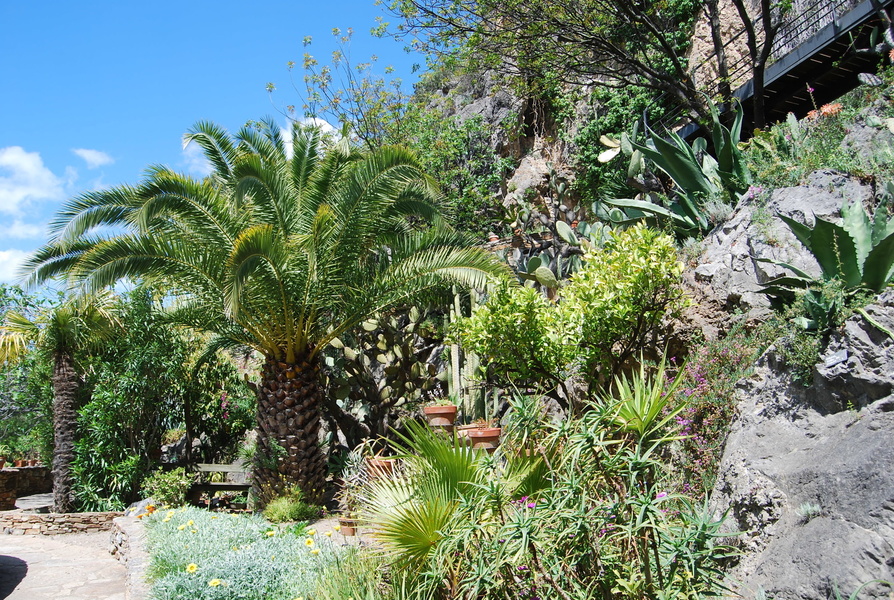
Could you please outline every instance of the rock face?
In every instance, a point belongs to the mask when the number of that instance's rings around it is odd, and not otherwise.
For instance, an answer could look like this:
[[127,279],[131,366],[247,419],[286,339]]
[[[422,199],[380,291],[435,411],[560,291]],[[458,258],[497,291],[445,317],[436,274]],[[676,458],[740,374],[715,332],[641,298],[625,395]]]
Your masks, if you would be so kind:
[[809,177],[807,185],[773,190],[765,200],[758,193],[743,198],[731,219],[716,228],[703,243],[705,250],[698,261],[699,265],[690,275],[690,285],[701,288],[717,297],[728,310],[740,309],[759,313],[769,305],[767,297],[762,293],[760,284],[786,273],[782,268],[755,260],[765,258],[787,262],[813,275],[820,274],[819,268],[812,256],[806,252],[785,224],[775,216],[778,212],[803,223],[812,223],[815,216],[833,220],[840,216],[839,212],[844,200],[870,202],[874,195],[872,188],[854,179],[833,171],[817,171]]
[[[738,383],[739,415],[728,440],[711,503],[719,513],[728,510],[727,529],[745,532],[736,538],[744,554],[729,574],[735,590],[745,598],[752,598],[763,588],[767,598],[823,600],[832,597],[836,586],[845,599],[862,584],[878,579],[894,582],[894,340],[862,316],[855,315],[836,333],[815,368],[813,386],[806,388],[792,381],[772,348],[760,360],[752,376]],[[894,291],[888,291],[865,310],[876,324],[894,331]],[[860,598],[887,598],[891,588],[872,583],[860,593]]]

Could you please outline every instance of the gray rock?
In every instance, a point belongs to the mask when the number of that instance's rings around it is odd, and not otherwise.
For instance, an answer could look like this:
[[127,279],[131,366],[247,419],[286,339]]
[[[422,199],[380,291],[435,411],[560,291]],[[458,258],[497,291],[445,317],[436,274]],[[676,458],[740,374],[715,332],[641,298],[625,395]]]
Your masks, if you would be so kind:
[[840,209],[844,200],[870,201],[874,191],[858,180],[833,171],[818,171],[810,175],[806,185],[790,188],[782,188],[772,191],[766,199],[743,197],[731,219],[715,228],[703,243],[704,251],[698,260],[699,265],[695,272],[695,280],[705,286],[725,304],[728,309],[758,310],[769,306],[769,300],[762,292],[761,284],[786,273],[783,268],[760,262],[757,258],[767,258],[789,263],[811,274],[819,275],[820,271],[814,259],[776,215],[783,214],[803,223],[812,223],[816,217],[834,220],[840,217]]
[[[734,590],[749,599],[763,589],[768,598],[827,600],[836,586],[845,599],[862,584],[878,579],[894,581],[894,443],[894,341],[859,315],[855,315],[836,333],[814,370],[814,383],[809,389],[792,381],[773,347],[760,359],[753,374],[737,384],[738,414],[728,440],[711,502],[718,512],[729,511],[726,530],[746,532],[735,538],[744,555],[728,574]],[[894,292],[887,292],[865,311],[884,328],[894,325]],[[861,592],[860,598],[888,598],[889,587],[872,583]],[[821,508],[816,517],[802,507],[807,503]]]

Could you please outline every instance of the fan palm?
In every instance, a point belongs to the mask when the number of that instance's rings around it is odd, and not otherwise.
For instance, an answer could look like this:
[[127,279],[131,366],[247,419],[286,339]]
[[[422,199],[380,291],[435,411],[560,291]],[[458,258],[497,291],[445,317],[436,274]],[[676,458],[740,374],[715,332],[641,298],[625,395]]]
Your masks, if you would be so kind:
[[438,190],[408,150],[392,146],[366,154],[357,153],[345,140],[328,144],[319,130],[294,124],[288,141],[272,121],[245,127],[233,136],[212,123],[198,123],[183,139],[199,145],[213,168],[213,174],[201,181],[162,167],[152,167],[141,185],[91,192],[70,201],[52,224],[54,237],[28,264],[34,282],[62,274],[95,290],[127,277],[157,280],[171,290],[177,300],[172,316],[179,322],[214,334],[208,351],[237,344],[252,347],[265,357],[258,389],[258,451],[254,480],[262,499],[285,482],[297,484],[311,498],[318,497],[323,487],[326,460],[318,442],[321,415],[320,353],[330,342],[371,316],[453,285],[481,286],[491,277],[505,277],[508,269],[484,250],[469,247],[466,239],[445,225],[437,208]]
[[0,362],[14,362],[22,358],[32,345],[52,360],[54,397],[53,408],[54,444],[52,469],[55,512],[71,512],[74,508],[73,479],[72,470],[77,419],[77,396],[82,381],[76,369],[75,352],[93,347],[112,336],[119,325],[114,296],[106,292],[86,297],[71,298],[54,307],[43,310],[31,319],[21,313],[9,311],[0,330]]

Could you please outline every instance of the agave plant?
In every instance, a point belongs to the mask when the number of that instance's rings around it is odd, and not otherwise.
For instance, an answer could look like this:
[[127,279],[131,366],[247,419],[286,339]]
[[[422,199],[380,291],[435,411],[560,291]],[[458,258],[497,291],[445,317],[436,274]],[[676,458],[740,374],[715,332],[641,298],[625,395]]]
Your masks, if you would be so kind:
[[[636,128],[631,136],[624,135],[617,145],[617,150],[631,156],[628,178],[635,179],[645,170],[645,159],[649,159],[673,180],[678,191],[666,207],[657,203],[654,195],[650,194],[651,200],[633,199],[607,199],[604,203],[621,210],[608,213],[612,221],[623,223],[644,220],[654,222],[669,221],[680,238],[702,234],[710,228],[710,221],[703,205],[704,199],[721,197],[726,193],[735,196],[744,192],[751,181],[742,153],[738,147],[743,117],[742,111],[737,111],[731,129],[722,124],[716,107],[711,104],[713,144],[716,158],[707,153],[707,139],[698,138],[690,145],[678,134],[669,131],[667,141],[650,130],[645,144],[636,143]],[[603,153],[607,159],[618,153]]]
[[889,219],[886,203],[879,204],[871,221],[860,202],[849,203],[845,202],[841,210],[843,223],[839,224],[817,217],[812,228],[784,215],[777,215],[815,258],[822,272],[820,281],[789,263],[763,258],[757,260],[786,268],[795,274],[775,278],[764,285],[764,292],[774,296],[791,297],[796,289],[816,288],[826,281],[837,280],[850,290],[864,289],[879,293],[890,283],[894,274],[894,220]]

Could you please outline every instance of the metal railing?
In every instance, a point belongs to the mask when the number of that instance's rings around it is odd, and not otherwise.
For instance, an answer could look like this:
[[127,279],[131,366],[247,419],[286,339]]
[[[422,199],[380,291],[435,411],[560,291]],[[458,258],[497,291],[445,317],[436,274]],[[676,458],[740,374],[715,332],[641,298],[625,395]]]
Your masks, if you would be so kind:
[[[861,0],[794,0],[793,5],[785,21],[778,31],[772,47],[770,63],[774,62],[797,48],[820,30],[845,14],[859,4]],[[724,50],[736,50],[737,57],[727,63],[731,89],[736,89],[751,78],[751,59],[747,50],[745,29],[743,25],[740,30],[724,43]],[[655,125],[672,129],[682,121],[689,121],[683,115],[683,108],[667,112]],[[690,71],[694,81],[698,81],[699,73],[716,65],[716,53],[712,51]],[[760,13],[753,18],[759,40],[764,35]],[[652,105],[659,105],[665,100],[667,93],[658,97]]]

